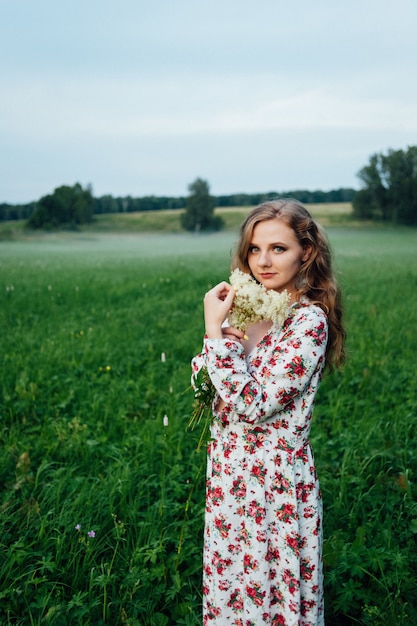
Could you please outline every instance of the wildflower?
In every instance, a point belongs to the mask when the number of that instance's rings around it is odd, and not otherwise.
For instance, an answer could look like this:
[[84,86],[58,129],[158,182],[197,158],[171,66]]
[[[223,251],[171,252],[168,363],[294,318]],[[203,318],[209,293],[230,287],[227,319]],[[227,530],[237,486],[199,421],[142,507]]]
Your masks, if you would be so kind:
[[95,532],[94,530],[90,530],[90,532],[89,530],[87,534],[89,536],[87,537],[94,538],[96,533]]
[[111,366],[109,365],[106,366],[106,371],[110,371],[111,370]]
[[80,531],[81,527],[81,524],[78,523],[75,527],[76,530],[79,531]]
[[250,275],[243,272],[236,268],[230,275],[230,282],[235,290],[236,294],[231,312],[228,319],[229,324],[241,330],[245,330],[248,325],[264,320],[269,320],[278,325],[282,325],[288,312],[288,307],[290,296],[286,290],[280,293],[273,290],[267,290],[263,285],[256,282]]
[[161,354],[161,362],[164,363],[166,362],[166,355],[163,351]]
[[210,409],[215,396],[215,390],[210,378],[206,367],[204,367],[193,376],[193,385],[195,393],[194,410],[188,425],[188,427],[192,429],[200,423],[206,412],[206,411]]
[[164,427],[167,427],[169,423],[169,420],[167,415],[165,414],[163,418],[163,423]]

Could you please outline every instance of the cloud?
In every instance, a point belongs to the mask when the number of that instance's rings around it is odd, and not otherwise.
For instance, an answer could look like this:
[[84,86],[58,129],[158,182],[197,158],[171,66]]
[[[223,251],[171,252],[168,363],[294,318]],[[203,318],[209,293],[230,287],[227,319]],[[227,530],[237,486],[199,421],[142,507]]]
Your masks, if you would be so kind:
[[414,33],[417,5],[413,0],[335,3],[330,0],[293,4],[264,0],[256,4],[251,0],[214,1],[201,4],[190,0],[158,0],[147,4],[126,0],[115,3],[93,0],[58,3],[54,0],[0,2],[0,65],[2,96],[0,100],[0,164],[6,174],[1,201],[15,197],[32,199],[65,182],[92,182],[97,192],[118,194],[183,193],[193,176],[207,176],[220,194],[235,190],[316,186],[326,188],[352,183],[355,173],[373,152],[417,143],[417,83],[414,79],[416,44]]
[[[289,84],[273,75],[219,77],[207,75],[203,77],[178,77],[161,80],[148,79],[137,82],[122,80],[113,77],[90,80],[83,78],[64,77],[53,80],[27,80],[24,85],[10,80],[0,107],[0,128],[3,133],[35,138],[79,136],[80,140],[89,137],[100,136],[104,138],[184,136],[196,134],[258,132],[271,130],[354,129],[407,131],[414,134],[417,130],[417,101],[396,97],[395,90],[390,97],[381,98],[376,94],[359,92],[340,85],[308,86]],[[275,85],[265,90],[264,85]]]

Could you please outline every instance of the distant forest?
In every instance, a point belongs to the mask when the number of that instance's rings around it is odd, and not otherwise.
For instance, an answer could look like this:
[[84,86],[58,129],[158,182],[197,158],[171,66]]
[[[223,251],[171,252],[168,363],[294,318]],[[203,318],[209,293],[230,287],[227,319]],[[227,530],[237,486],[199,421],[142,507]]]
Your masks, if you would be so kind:
[[[283,193],[275,192],[246,194],[240,193],[213,197],[215,207],[254,206],[268,199],[280,197],[292,197],[304,203],[322,203],[351,202],[356,192],[353,188],[342,188],[325,192],[320,190],[313,191],[303,190],[290,191]],[[93,214],[137,212],[178,209],[184,208],[186,204],[186,196],[175,197],[159,196],[146,196],[135,198],[130,196],[122,197],[114,197],[110,195],[93,198]],[[0,203],[0,221],[25,220],[29,219],[36,209],[38,202],[34,201],[29,203],[12,205],[7,203]]]

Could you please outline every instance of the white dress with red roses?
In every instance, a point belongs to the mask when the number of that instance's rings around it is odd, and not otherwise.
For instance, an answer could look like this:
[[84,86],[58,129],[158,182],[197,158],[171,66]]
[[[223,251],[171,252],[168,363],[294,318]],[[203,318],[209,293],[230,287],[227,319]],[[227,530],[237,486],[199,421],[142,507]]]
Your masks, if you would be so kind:
[[309,437],[314,400],[321,376],[327,339],[327,320],[323,311],[314,304],[295,305],[283,328],[272,327],[247,357],[240,343],[226,339],[205,339],[203,352],[192,360],[194,375],[205,365],[219,395],[227,403],[221,412],[215,414],[208,454],[204,557],[203,602],[204,626],[259,626],[263,624],[293,626],[320,626],[324,625],[322,561],[322,504]]

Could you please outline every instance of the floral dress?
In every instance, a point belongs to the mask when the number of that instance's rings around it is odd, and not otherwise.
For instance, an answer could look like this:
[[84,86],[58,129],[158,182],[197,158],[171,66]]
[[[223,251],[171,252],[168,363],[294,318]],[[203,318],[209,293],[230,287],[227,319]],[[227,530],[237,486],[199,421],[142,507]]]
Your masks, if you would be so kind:
[[322,559],[322,501],[309,439],[310,426],[315,397],[323,369],[328,327],[325,313],[314,304],[295,305],[282,328],[272,327],[247,357],[239,341],[205,338],[203,352],[192,360],[193,376],[205,365],[218,394],[226,403],[220,413],[215,410],[216,398],[213,404],[214,416],[208,453],[203,582],[203,622],[205,626],[259,626],[263,624],[293,626],[320,626],[324,625]]

